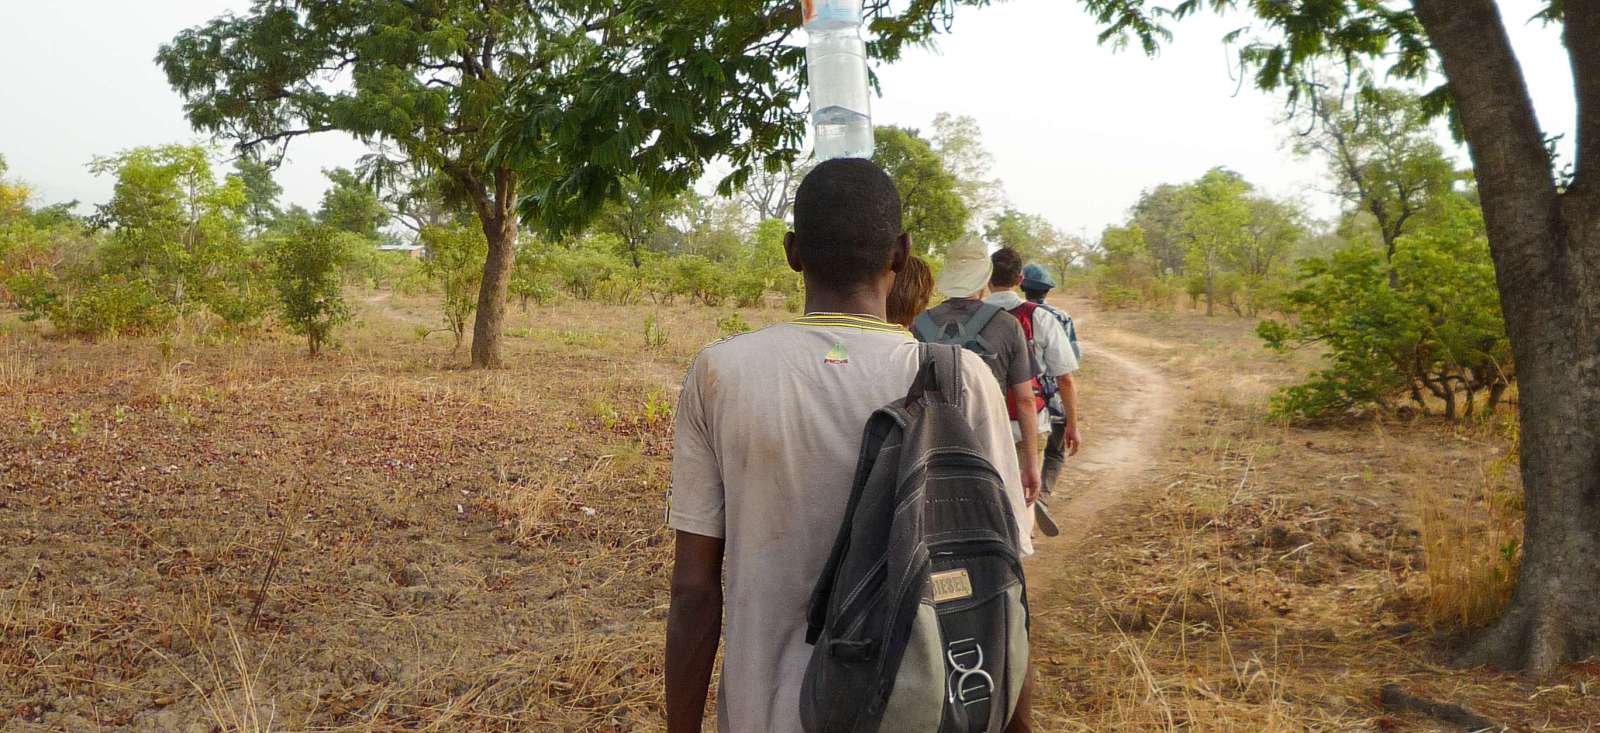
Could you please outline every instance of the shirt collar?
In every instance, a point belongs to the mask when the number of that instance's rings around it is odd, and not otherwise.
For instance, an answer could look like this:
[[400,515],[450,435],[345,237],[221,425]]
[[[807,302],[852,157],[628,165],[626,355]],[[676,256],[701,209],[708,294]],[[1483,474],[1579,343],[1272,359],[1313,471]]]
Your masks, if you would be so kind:
[[1023,299],[1013,291],[1008,290],[993,293],[984,299],[984,302],[1009,310],[1014,308],[1023,304]]
[[905,329],[897,324],[892,324],[873,316],[858,314],[823,312],[811,312],[791,322],[796,325],[817,327],[846,328],[861,330],[895,333],[906,333]]

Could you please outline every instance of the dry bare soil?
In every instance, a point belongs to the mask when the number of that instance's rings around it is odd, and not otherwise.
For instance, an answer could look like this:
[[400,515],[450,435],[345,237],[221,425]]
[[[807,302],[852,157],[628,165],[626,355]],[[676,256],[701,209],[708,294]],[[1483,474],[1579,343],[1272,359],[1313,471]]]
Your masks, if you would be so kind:
[[[465,371],[429,300],[366,292],[337,352],[313,360],[285,333],[230,340],[192,324],[174,336],[89,344],[50,337],[47,329],[0,313],[0,731],[391,731],[644,731],[661,729],[661,645],[671,538],[661,524],[678,375],[732,309],[565,304],[513,315],[506,370]],[[1424,514],[1455,517],[1462,548],[1483,539],[1473,523],[1504,482],[1506,441],[1495,427],[1366,418],[1312,428],[1283,427],[1264,416],[1266,396],[1308,364],[1266,355],[1238,319],[1097,312],[1073,299],[1085,342],[1085,451],[1069,465],[1055,507],[1067,531],[1030,561],[1041,731],[1460,730],[1430,717],[1381,707],[1378,687],[1395,682],[1412,694],[1465,706],[1514,730],[1600,730],[1599,668],[1582,664],[1543,681],[1446,666],[1455,626],[1438,622],[1440,591],[1428,582]],[[741,312],[755,326],[789,317],[770,308]]]

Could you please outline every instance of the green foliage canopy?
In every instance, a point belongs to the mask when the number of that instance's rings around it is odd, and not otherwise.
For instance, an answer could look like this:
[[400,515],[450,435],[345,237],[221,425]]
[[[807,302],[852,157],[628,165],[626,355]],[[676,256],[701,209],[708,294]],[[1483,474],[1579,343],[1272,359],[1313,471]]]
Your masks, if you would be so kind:
[[940,257],[947,247],[966,233],[971,214],[963,199],[959,181],[945,166],[943,160],[917,131],[893,126],[879,126],[874,130],[875,144],[873,160],[886,171],[895,183],[901,198],[905,231],[911,234],[913,246],[921,253]]

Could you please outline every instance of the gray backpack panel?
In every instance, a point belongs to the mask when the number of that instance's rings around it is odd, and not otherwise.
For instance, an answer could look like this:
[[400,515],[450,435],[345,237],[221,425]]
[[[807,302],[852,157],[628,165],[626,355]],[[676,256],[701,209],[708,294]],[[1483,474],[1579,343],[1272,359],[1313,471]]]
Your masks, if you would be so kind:
[[811,598],[808,638],[814,647],[802,687],[800,705],[803,728],[810,733],[958,733],[1003,730],[1015,708],[1027,663],[1027,602],[1018,546],[1018,531],[1000,476],[972,433],[962,405],[959,346],[923,344],[921,369],[907,397],[877,411],[868,421],[849,504],[836,543]]

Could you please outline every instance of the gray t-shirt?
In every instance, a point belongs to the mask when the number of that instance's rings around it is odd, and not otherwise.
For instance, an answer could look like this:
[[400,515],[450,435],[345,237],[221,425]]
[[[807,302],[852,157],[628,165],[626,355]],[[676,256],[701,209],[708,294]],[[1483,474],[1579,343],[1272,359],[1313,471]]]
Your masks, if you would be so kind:
[[[989,365],[1000,385],[1007,389],[1016,385],[1028,383],[1034,376],[1031,358],[1025,333],[1015,317],[1002,311],[989,321],[978,335],[994,350],[995,358]],[[951,323],[964,323],[969,320],[986,304],[982,301],[970,298],[951,298],[925,312],[941,330]]]
[[[799,686],[812,649],[805,641],[808,599],[837,535],[848,500],[866,420],[874,410],[905,395],[918,368],[918,346],[905,330],[867,317],[814,313],[798,320],[723,340],[704,349],[689,368],[677,411],[668,525],[675,530],[725,539],[725,595],[724,658],[718,706],[719,729],[725,732],[799,733]],[[968,352],[963,359],[964,404],[979,441],[1004,480],[1013,511],[1022,526],[1021,549],[1031,554],[1031,512],[1024,504],[1005,404],[981,360]]]

